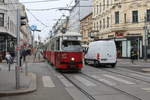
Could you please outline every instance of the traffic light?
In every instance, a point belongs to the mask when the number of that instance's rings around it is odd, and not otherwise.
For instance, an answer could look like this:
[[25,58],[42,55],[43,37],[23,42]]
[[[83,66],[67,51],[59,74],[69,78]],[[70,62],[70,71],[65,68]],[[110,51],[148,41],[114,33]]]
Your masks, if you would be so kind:
[[65,34],[67,30],[66,28],[62,28],[61,31],[64,35]]
[[26,25],[26,21],[22,21],[27,18],[25,17],[27,16],[21,16],[20,19],[20,24],[21,26]]

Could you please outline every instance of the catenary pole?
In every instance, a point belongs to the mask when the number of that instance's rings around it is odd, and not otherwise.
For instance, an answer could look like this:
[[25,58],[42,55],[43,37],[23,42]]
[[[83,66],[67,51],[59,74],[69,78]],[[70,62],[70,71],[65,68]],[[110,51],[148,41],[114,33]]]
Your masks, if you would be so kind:
[[15,69],[16,75],[16,89],[20,88],[20,66],[21,68],[20,63],[20,28],[19,30],[20,26],[20,20],[19,9],[17,9],[17,61]]
[[145,23],[144,28],[145,32],[144,37],[144,59],[146,62],[147,58],[147,43],[148,45],[147,40],[147,24],[146,19],[147,21],[146,15],[144,19],[145,21],[144,20]]

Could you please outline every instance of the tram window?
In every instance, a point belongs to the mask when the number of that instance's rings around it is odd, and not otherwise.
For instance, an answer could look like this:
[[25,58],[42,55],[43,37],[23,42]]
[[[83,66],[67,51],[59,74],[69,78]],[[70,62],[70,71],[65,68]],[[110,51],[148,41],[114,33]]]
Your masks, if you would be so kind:
[[56,50],[59,50],[59,41],[60,43],[59,37],[56,42]]
[[54,43],[52,43],[51,46],[51,50],[54,50]]
[[81,51],[82,49],[79,41],[63,41],[62,44],[62,49],[65,51]]

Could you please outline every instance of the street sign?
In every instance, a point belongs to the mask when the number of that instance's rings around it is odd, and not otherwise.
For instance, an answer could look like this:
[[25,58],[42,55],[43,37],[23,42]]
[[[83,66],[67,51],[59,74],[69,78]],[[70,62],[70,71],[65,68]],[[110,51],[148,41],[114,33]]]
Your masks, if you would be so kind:
[[37,30],[37,26],[35,25],[31,25],[30,29],[33,31]]

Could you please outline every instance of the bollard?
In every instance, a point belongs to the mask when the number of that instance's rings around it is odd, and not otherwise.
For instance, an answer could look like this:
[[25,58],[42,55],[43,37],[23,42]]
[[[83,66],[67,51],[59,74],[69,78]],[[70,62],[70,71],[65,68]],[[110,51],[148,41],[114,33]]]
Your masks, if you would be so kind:
[[25,59],[25,73],[26,77],[28,74],[28,70],[27,61]]
[[11,64],[9,62],[8,65],[9,68],[7,69],[10,71]]

